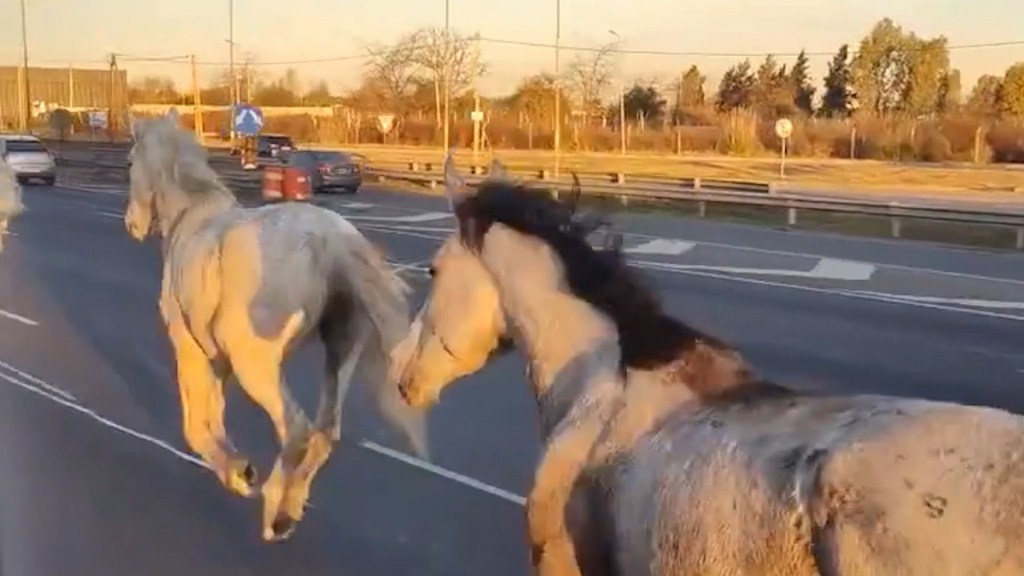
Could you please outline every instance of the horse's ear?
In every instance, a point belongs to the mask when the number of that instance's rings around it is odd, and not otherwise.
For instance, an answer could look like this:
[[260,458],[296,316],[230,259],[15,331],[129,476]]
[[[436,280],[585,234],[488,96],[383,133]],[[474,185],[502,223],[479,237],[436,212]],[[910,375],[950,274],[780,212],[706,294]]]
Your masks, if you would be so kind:
[[444,187],[445,193],[449,200],[450,207],[453,211],[465,198],[469,196],[469,190],[464,178],[458,171],[455,166],[453,153],[450,149],[446,156],[444,164]]
[[494,158],[491,163],[488,172],[488,178],[491,179],[507,180],[509,177],[506,167],[498,158]]

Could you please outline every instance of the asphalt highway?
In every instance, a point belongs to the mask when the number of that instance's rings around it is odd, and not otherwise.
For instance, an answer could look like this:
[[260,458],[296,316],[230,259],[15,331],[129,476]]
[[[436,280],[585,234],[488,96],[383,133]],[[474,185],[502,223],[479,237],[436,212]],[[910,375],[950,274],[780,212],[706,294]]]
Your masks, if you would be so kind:
[[[431,415],[431,463],[414,460],[370,412],[371,403],[357,387],[345,403],[342,443],[314,485],[313,507],[290,542],[266,545],[259,538],[257,503],[230,496],[185,453],[169,350],[155,304],[160,275],[157,245],[131,242],[120,219],[126,197],[114,187],[62,186],[25,188],[26,213],[12,224],[13,234],[0,257],[0,570],[5,576],[216,575],[520,575],[527,570],[521,495],[527,492],[539,443],[534,412],[519,358],[506,357],[452,389]],[[798,387],[910,395],[998,406],[1024,414],[1024,255],[987,253],[917,243],[859,239],[647,215],[616,216],[616,228],[626,233],[625,245],[677,315],[736,344],[766,375]],[[399,263],[423,267],[452,224],[442,199],[367,188],[357,196],[330,197],[322,202],[348,216]],[[265,472],[274,452],[269,421],[239,393],[232,390],[227,421],[236,440]],[[289,366],[289,378],[309,407],[320,375],[319,350],[302,350]],[[428,285],[420,273],[409,271],[420,298]]]

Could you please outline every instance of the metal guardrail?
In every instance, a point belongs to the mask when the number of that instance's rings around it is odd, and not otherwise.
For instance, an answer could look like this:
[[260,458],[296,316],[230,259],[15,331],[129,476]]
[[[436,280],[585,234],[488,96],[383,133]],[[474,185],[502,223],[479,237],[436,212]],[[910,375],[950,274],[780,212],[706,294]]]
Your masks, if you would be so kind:
[[[788,226],[797,225],[799,211],[804,210],[874,216],[889,218],[891,237],[901,238],[903,220],[916,219],[1001,227],[1015,230],[1015,247],[1024,250],[1024,213],[1007,211],[928,206],[901,203],[826,197],[814,197],[779,193],[771,183],[695,178],[667,178],[633,177],[621,174],[579,173],[579,177],[586,195],[616,199],[626,206],[631,200],[696,202],[700,216],[705,217],[708,203],[766,207],[786,210]],[[384,180],[405,182],[436,188],[444,180],[439,166],[432,163],[390,161],[373,163],[365,168],[365,176]],[[100,171],[120,171],[127,183],[126,145],[101,145],[90,151],[77,150],[58,157],[58,165],[93,168]],[[242,171],[237,159],[225,154],[211,154],[210,162],[230,186],[249,190],[260,186],[259,171]],[[547,170],[509,170],[530,184],[550,189],[555,194],[572,189],[571,177],[564,175],[556,181]],[[469,184],[477,184],[485,177],[482,167],[470,166]]]

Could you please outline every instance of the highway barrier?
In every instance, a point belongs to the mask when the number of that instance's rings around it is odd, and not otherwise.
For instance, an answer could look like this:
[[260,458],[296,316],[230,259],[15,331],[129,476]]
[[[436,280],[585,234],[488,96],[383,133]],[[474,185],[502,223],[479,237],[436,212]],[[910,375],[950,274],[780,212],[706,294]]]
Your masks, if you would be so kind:
[[[888,218],[890,235],[900,239],[904,220],[917,219],[1010,228],[1015,231],[1015,247],[1024,250],[1024,212],[1007,210],[944,207],[868,200],[781,193],[774,183],[698,178],[665,178],[639,177],[618,173],[580,173],[578,175],[584,195],[615,199],[625,205],[633,201],[689,202],[697,204],[699,216],[705,216],[709,203],[767,207],[785,210],[788,226],[796,226],[800,210],[874,216]],[[59,166],[89,171],[97,178],[110,178],[127,183],[127,144],[94,143],[87,146],[76,143],[63,149],[55,144],[50,148],[57,153]],[[440,163],[390,160],[374,162],[363,167],[365,178],[436,188],[444,181]],[[229,186],[243,193],[259,194],[261,187],[260,171],[243,171],[238,159],[221,150],[211,150],[210,162]],[[547,170],[533,170],[514,167],[508,171],[525,183],[546,188],[556,195],[570,190],[573,184],[571,173],[561,173],[557,179]],[[484,166],[467,166],[463,158],[460,163],[467,168],[469,183],[475,185],[486,176]]]

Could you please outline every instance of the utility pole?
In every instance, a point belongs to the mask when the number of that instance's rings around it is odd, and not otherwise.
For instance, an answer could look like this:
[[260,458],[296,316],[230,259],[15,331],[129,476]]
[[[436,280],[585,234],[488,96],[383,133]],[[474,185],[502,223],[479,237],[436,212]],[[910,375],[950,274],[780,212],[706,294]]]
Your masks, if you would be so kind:
[[449,119],[450,111],[450,86],[451,64],[450,23],[450,0],[445,0],[444,65],[444,94],[443,111],[444,115],[443,132],[443,148],[446,154],[449,148],[450,136]]
[[112,142],[116,127],[116,95],[117,73],[117,57],[116,53],[111,53],[109,63],[109,82],[108,105],[107,132]]
[[620,96],[619,100],[620,108],[620,145],[621,155],[625,155],[627,147],[627,140],[625,116],[625,87],[624,83],[620,83]]
[[74,74],[74,67],[73,63],[69,64],[68,71],[68,82],[69,86],[68,95],[68,108],[75,108],[75,97]]
[[22,81],[22,89],[21,94],[24,102],[19,115],[20,119],[19,128],[22,132],[28,132],[30,124],[32,106],[30,93],[27,31],[26,0],[20,0],[21,17],[23,64],[23,70],[21,75]]
[[237,104],[236,79],[234,61],[234,52],[235,48],[234,39],[234,0],[228,0],[229,18],[229,69],[230,83],[229,87],[231,103],[229,116],[230,120],[230,140],[231,148],[234,149],[236,140],[235,127],[235,116],[234,109]]
[[197,68],[196,64],[195,55],[190,55],[190,61],[193,101],[194,131],[200,144],[204,144],[203,139],[204,130],[201,97],[201,91],[199,85]]
[[479,77],[479,73],[480,39],[478,35],[474,44],[474,51],[472,63],[473,67],[472,71],[474,76],[473,82],[474,98],[473,127],[473,165],[478,167],[478,157],[481,143],[482,117],[480,108]]
[[554,133],[554,176],[556,180],[559,178],[560,156],[561,116],[561,107],[560,103],[561,97],[560,66],[560,8],[561,0],[556,0],[556,21],[555,42],[554,65],[555,98],[554,111],[555,120]]

